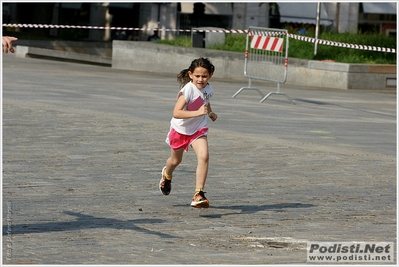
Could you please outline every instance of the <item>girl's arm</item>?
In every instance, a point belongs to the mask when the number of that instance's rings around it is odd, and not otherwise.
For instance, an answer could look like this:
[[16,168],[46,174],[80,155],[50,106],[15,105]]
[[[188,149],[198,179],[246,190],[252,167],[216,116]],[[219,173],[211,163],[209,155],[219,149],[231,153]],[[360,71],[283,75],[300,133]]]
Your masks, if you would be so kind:
[[207,112],[208,110],[208,113],[209,119],[210,117],[212,121],[215,121],[218,117],[216,113],[212,112],[212,110],[210,102],[209,101],[207,106],[208,108]]
[[196,111],[192,111],[184,110],[185,104],[186,106],[186,101],[183,95],[181,94],[180,94],[174,108],[173,113],[173,117],[179,119],[184,119],[202,116],[208,114],[209,110],[205,105],[203,105]]

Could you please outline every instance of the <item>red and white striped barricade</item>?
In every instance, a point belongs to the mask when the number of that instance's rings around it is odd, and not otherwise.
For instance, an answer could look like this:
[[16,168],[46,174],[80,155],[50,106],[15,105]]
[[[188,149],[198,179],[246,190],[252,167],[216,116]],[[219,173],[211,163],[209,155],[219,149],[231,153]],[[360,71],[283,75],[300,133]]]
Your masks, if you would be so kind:
[[[244,75],[249,78],[248,86],[240,88],[233,96],[234,99],[242,90],[257,90],[262,97],[261,102],[265,101],[272,94],[284,95],[295,105],[294,101],[287,95],[280,92],[280,84],[284,84],[287,78],[288,58],[289,41],[288,36],[288,30],[254,27],[249,27],[246,38],[246,44],[244,70]],[[272,92],[265,96],[259,89],[251,86],[252,79],[257,79],[266,81],[277,82],[277,92]]]

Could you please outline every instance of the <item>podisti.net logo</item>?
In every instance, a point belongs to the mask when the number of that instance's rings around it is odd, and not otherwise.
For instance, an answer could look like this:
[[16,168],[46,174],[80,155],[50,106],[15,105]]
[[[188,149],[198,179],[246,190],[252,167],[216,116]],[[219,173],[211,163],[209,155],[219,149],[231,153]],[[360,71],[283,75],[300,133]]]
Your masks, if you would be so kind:
[[394,260],[393,254],[394,248],[393,242],[307,242],[307,262],[317,262],[354,263],[366,262],[373,263],[392,263]]

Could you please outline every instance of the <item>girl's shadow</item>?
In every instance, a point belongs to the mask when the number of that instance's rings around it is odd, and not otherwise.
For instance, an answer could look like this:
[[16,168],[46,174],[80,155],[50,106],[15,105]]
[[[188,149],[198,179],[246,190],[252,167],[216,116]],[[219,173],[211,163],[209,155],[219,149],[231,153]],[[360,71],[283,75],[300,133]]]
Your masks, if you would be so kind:
[[[214,218],[221,218],[222,216],[242,214],[252,214],[263,211],[270,211],[285,212],[285,209],[300,208],[310,208],[315,206],[313,204],[291,203],[281,203],[279,204],[275,204],[253,205],[243,205],[221,206],[212,206],[206,211],[209,211],[209,214],[200,214],[199,217]],[[216,213],[220,210],[225,210],[236,211],[238,212]]]
[[111,218],[103,218],[70,211],[64,211],[63,213],[71,216],[75,216],[76,220],[71,221],[51,222],[27,224],[18,224],[16,225],[12,224],[9,228],[8,224],[3,226],[3,236],[10,234],[13,235],[19,234],[38,233],[64,231],[80,230],[98,228],[105,228],[124,229],[136,231],[148,234],[156,235],[163,238],[177,238],[174,236],[156,231],[151,230],[138,226],[140,224],[152,224],[165,222],[161,219],[137,219],[125,221]]

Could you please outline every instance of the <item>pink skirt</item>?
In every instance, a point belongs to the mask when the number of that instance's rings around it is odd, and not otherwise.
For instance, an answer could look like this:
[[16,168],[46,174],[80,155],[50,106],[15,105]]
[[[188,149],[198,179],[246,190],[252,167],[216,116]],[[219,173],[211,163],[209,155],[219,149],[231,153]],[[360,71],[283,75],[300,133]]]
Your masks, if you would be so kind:
[[202,128],[192,135],[187,135],[181,134],[176,131],[171,127],[166,139],[166,143],[174,150],[178,150],[185,149],[185,151],[188,151],[189,146],[196,140],[201,137],[203,136],[207,136],[208,132],[208,128]]

